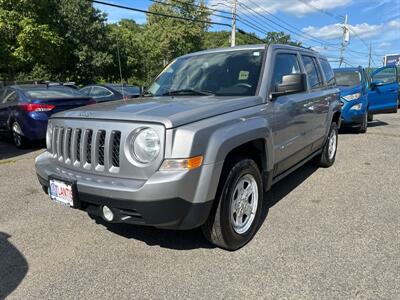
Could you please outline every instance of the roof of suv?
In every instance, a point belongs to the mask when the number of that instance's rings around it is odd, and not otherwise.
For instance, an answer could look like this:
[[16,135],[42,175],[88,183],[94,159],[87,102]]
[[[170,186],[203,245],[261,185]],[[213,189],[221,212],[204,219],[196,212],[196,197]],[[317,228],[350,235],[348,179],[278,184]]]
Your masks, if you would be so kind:
[[285,44],[256,44],[252,45],[243,45],[232,47],[219,48],[213,49],[209,49],[196,52],[184,55],[181,57],[188,57],[197,55],[201,54],[216,53],[239,50],[264,50],[268,48],[275,49],[286,49],[294,51],[301,51],[318,57],[325,58],[324,56],[315,51],[311,49],[298,46],[294,46]]

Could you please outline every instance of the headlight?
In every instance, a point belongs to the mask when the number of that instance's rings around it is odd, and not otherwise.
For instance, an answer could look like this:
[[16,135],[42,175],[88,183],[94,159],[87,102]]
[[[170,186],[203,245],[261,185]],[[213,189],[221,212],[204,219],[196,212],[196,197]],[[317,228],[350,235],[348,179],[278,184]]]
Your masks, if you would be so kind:
[[129,147],[131,155],[138,161],[142,163],[147,163],[151,162],[156,159],[160,151],[160,139],[156,131],[150,128],[143,128],[136,133],[133,137],[130,143]]
[[362,93],[356,93],[354,94],[353,94],[341,97],[345,100],[348,101],[350,101],[355,100],[359,98],[360,98],[361,94]]
[[52,151],[51,146],[51,140],[53,131],[53,127],[51,123],[49,121],[48,124],[46,134],[46,147],[49,152],[51,152]]

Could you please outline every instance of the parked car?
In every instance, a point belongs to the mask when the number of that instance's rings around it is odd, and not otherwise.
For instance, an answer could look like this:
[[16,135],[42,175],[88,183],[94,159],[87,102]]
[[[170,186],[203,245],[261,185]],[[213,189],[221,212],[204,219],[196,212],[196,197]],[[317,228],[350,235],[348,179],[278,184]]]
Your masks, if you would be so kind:
[[333,72],[326,58],[309,49],[284,45],[253,45],[204,51],[179,57],[158,76],[143,97],[133,100],[103,103],[51,116],[47,133],[47,151],[36,158],[36,171],[40,184],[54,201],[101,216],[108,222],[121,222],[154,226],[162,228],[189,229],[201,226],[205,237],[216,245],[233,251],[246,244],[256,232],[260,221],[264,194],[273,184],[312,159],[320,166],[329,168],[335,161],[341,110],[338,90],[335,85]]
[[95,103],[92,99],[69,87],[57,85],[51,86],[43,84],[25,84],[21,85],[13,85],[0,89],[0,132],[13,135],[11,136],[16,147],[21,148],[25,147],[31,141],[36,140],[45,139],[48,118],[54,113],[70,109],[89,104]]
[[101,102],[117,100],[136,98],[140,96],[141,91],[140,87],[132,85],[116,84],[98,84],[96,85],[89,85],[84,87],[80,90],[82,93],[91,97],[97,102]]
[[342,112],[342,126],[356,128],[359,133],[364,133],[367,131],[368,121],[373,121],[373,114],[388,113],[393,113],[397,112],[398,85],[396,81],[396,68],[390,67],[381,68],[375,71],[372,75],[372,82],[365,70],[360,65],[359,67],[343,68],[334,69],[336,82],[341,92]]
[[372,120],[372,115],[369,111],[368,93],[369,91],[369,79],[367,74],[363,68],[360,65],[359,67],[343,68],[334,69],[335,77],[337,85],[341,92],[342,112],[341,116],[342,118],[342,127],[355,127],[359,133],[365,133],[367,130],[368,120]]

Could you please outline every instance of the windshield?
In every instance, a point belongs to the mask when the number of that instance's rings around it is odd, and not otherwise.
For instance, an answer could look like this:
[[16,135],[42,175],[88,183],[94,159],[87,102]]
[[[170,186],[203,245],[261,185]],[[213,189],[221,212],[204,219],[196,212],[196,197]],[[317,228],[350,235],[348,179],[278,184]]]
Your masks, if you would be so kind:
[[361,80],[361,74],[357,71],[347,72],[335,71],[335,75],[336,83],[338,86],[354,86],[360,84]]
[[58,86],[59,87],[39,88],[35,88],[27,89],[25,90],[25,94],[32,99],[50,99],[48,98],[54,99],[58,99],[72,98],[81,97],[84,95],[83,94],[73,88]]
[[140,93],[140,88],[136,86],[124,86],[118,85],[120,86],[114,85],[110,86],[117,91],[121,93],[132,95],[139,95]]
[[226,52],[202,54],[193,56],[178,58],[165,68],[148,90],[149,93],[155,96],[181,95],[210,95],[212,94],[220,96],[248,96],[255,95],[259,80],[263,57],[263,50],[237,50]]

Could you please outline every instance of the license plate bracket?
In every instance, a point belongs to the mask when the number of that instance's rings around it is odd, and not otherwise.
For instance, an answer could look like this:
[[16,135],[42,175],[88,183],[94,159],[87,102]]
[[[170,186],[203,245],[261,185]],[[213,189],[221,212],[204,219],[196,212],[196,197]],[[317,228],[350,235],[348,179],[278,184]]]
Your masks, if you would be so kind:
[[49,177],[49,195],[51,199],[56,202],[70,207],[77,208],[78,204],[76,189],[76,181],[67,180],[62,178],[53,177]]

